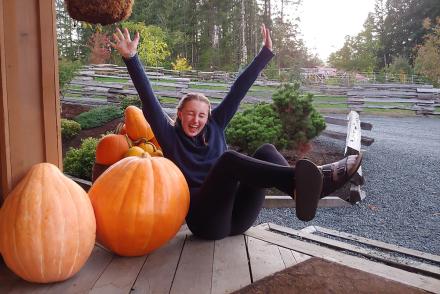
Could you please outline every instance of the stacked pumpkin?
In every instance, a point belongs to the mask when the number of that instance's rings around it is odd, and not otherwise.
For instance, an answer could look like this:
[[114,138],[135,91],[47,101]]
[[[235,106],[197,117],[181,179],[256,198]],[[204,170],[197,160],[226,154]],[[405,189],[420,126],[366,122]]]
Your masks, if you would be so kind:
[[146,152],[153,156],[163,156],[161,149],[148,122],[146,120],[141,109],[132,105],[126,108],[124,112],[124,122],[118,126],[114,134],[109,134],[102,137],[98,143],[96,151],[96,161],[93,170],[92,180],[93,182],[111,165],[125,157],[132,156],[140,156],[145,152]]
[[97,145],[96,162],[100,164],[112,165],[97,178],[88,192],[93,205],[97,223],[97,238],[100,243],[119,255],[128,256],[137,256],[146,254],[157,248],[172,238],[177,232],[183,223],[189,208],[189,189],[183,174],[175,164],[163,157],[153,133],[141,110],[134,106],[128,106],[125,111],[125,125],[119,128],[118,134],[105,135]]

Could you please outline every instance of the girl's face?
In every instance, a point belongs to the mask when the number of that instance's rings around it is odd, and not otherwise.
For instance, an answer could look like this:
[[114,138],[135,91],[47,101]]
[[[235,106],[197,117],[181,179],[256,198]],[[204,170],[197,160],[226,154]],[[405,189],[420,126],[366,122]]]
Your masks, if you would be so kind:
[[209,106],[206,102],[195,100],[190,100],[184,104],[183,108],[176,113],[181,121],[182,127],[185,134],[190,137],[194,137],[198,135],[202,131],[208,120],[209,110]]

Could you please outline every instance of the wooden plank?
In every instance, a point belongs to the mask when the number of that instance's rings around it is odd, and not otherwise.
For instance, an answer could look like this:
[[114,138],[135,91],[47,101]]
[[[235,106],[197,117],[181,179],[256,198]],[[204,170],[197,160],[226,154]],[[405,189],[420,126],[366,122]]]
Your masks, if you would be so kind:
[[[1,64],[1,104],[0,141],[2,176],[2,194],[6,195],[19,181],[29,169],[33,165],[40,162],[50,162],[62,168],[58,90],[58,80],[55,24],[52,20],[55,15],[54,2],[47,0],[39,1],[2,1],[2,15],[0,20],[1,42],[0,52]],[[32,145],[32,152],[26,152],[26,145]],[[43,55],[46,60],[41,60]]]
[[[348,122],[348,120],[346,119],[337,118],[326,116],[324,116],[325,121],[326,123],[338,125],[343,126],[347,126]],[[372,130],[373,125],[370,123],[365,122],[361,122],[361,129],[364,130]]]
[[279,252],[282,259],[286,268],[294,265],[297,264],[296,260],[293,254],[293,251],[285,248],[283,247],[278,247]]
[[245,240],[247,241],[247,245],[253,282],[270,275],[281,270],[285,268],[285,266],[278,249],[275,245],[271,244],[256,238],[249,237]]
[[184,246],[179,264],[176,273],[170,293],[182,294],[187,293],[210,293],[211,289],[212,274],[214,247],[214,241],[209,241],[198,239],[192,235],[187,238]]
[[335,248],[345,250],[371,258],[388,263],[403,269],[408,270],[415,271],[438,278],[440,278],[440,268],[429,264],[425,264],[421,262],[410,260],[409,259],[390,255],[386,253],[371,249],[362,247],[323,237],[299,231],[289,228],[280,226],[275,224],[269,223],[271,230],[273,230],[299,237],[316,242]]
[[[9,293],[16,283],[18,283],[22,280],[10,270],[9,270],[1,256],[0,257],[0,293]],[[1,2],[0,4],[0,9],[1,7]]]
[[106,268],[109,264],[113,258],[113,254],[108,251],[101,248],[97,246],[95,246],[90,257],[81,271],[71,278],[62,283],[57,283],[53,285],[47,293],[51,293],[56,294],[61,293],[65,294],[72,293],[84,293],[90,290]]
[[409,272],[362,258],[353,256],[350,256],[337,251],[314,244],[298,240],[261,229],[250,228],[245,234],[246,236],[258,239],[299,252],[313,256],[318,257],[350,267],[364,271],[389,279],[408,285],[412,286],[431,292],[438,292],[440,288],[440,280],[424,276]]
[[440,93],[440,89],[438,88],[417,88],[417,92],[420,93]]
[[169,293],[171,288],[172,283],[177,267],[186,237],[188,230],[184,227],[182,231],[176,235],[173,239],[164,246],[163,246],[149,255],[130,293]]
[[[291,250],[292,254],[294,257],[297,264],[301,262],[305,261],[311,258],[311,256],[309,255],[304,254],[296,251],[295,250]],[[278,247],[281,248],[283,247]]]
[[360,120],[359,115],[358,113],[354,111],[350,111],[348,118],[347,134],[346,141],[346,145],[344,153],[345,156],[353,154],[359,154],[361,146],[361,135]]
[[[320,135],[321,135],[336,139],[342,140],[346,140],[348,134],[339,132],[329,130],[325,130],[320,133]],[[369,146],[374,143],[374,138],[369,137],[367,136],[363,136],[362,134],[361,139],[362,146],[363,145]]]
[[317,226],[315,226],[316,230],[322,233],[341,238],[349,240],[355,241],[374,246],[378,248],[384,249],[401,253],[411,256],[421,258],[427,260],[436,262],[440,262],[440,256],[424,252],[395,245],[376,240],[369,239],[351,234]]
[[[263,207],[268,208],[291,208],[296,207],[295,201],[289,196],[266,196],[264,202]],[[328,196],[319,200],[318,204],[318,208],[348,207],[352,205],[350,203],[338,197],[332,196]]]
[[101,293],[105,294],[116,293],[129,293],[147,257],[148,256],[132,257],[127,257],[115,256],[111,262],[97,281],[94,286],[89,293]]
[[250,274],[246,249],[246,243],[243,235],[238,235],[225,238],[225,239],[215,241],[214,258],[213,267],[212,286],[211,293],[214,294],[229,293],[237,290],[251,283],[251,279]]
[[365,191],[363,191],[359,185],[357,185],[351,184],[350,189],[350,195],[348,199],[350,203],[355,204],[358,202],[363,201],[361,200],[365,199],[366,195]]

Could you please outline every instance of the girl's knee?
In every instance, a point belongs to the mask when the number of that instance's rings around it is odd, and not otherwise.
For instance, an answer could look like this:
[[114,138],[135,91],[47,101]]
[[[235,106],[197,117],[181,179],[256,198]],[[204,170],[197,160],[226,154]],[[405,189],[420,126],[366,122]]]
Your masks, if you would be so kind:
[[274,152],[278,152],[276,148],[273,144],[268,143],[264,143],[266,144],[261,145],[255,152],[253,157],[257,158],[259,157],[263,157],[267,155],[267,154],[271,154]]

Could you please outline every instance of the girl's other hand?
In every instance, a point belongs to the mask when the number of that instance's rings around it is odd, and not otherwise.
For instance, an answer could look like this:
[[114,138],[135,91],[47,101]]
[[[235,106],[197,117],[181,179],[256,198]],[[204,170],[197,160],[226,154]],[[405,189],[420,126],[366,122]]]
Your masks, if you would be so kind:
[[262,24],[261,27],[261,31],[263,39],[263,46],[267,47],[268,49],[272,51],[272,42],[269,29],[265,27],[265,24]]
[[132,41],[131,38],[127,28],[123,28],[123,33],[118,27],[113,35],[113,37],[114,43],[110,42],[111,46],[118,51],[121,56],[127,59],[133,57],[137,52],[137,48],[139,41],[140,37],[138,32],[135,33],[135,37]]

